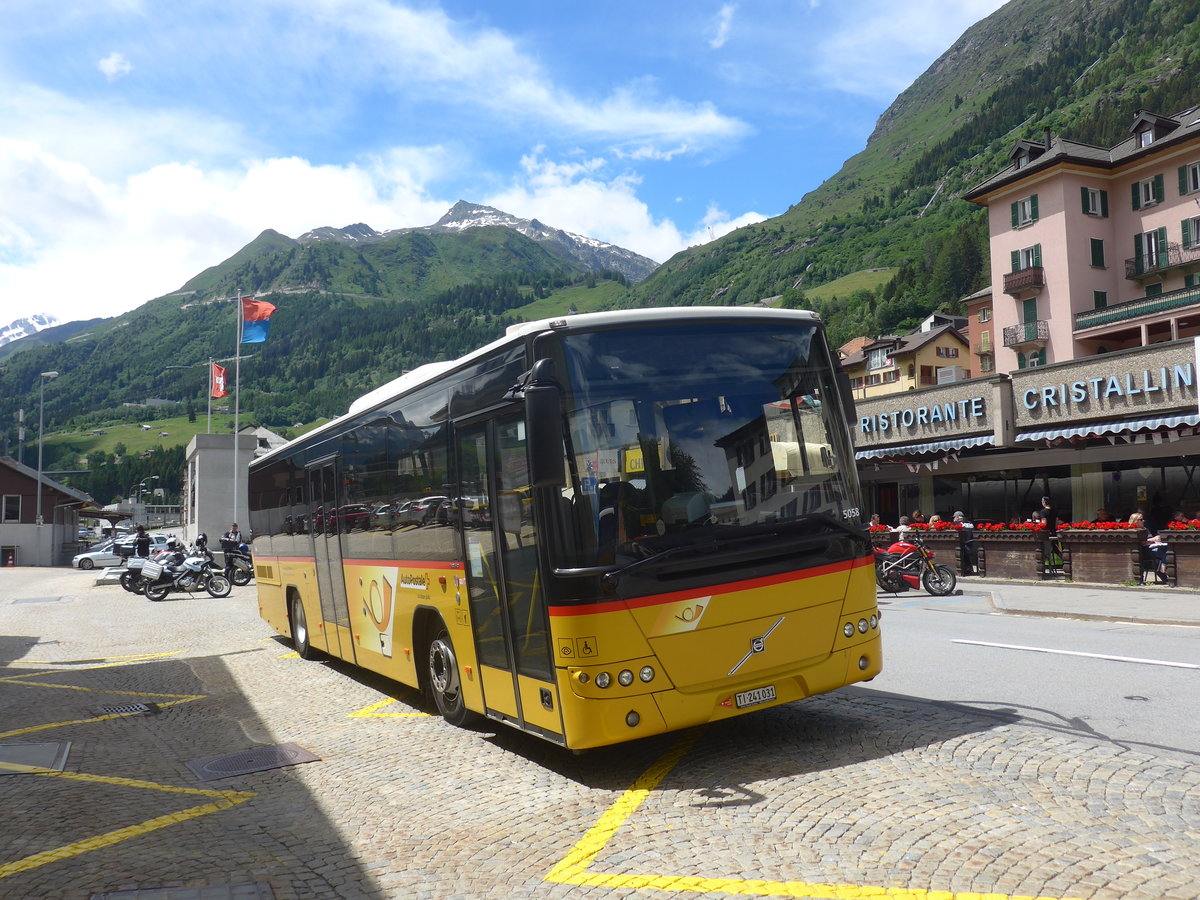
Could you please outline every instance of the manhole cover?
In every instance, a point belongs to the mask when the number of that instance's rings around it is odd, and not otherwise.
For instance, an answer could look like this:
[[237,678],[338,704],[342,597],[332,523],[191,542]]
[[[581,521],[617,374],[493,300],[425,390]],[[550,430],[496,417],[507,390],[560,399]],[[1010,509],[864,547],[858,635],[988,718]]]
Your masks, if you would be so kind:
[[60,595],[55,597],[41,597],[19,598],[12,601],[13,605],[21,604],[51,603],[60,601],[63,599]]
[[185,764],[202,780],[213,780],[319,760],[319,758],[294,743],[283,744],[256,748],[236,753],[194,760]]
[[126,890],[122,891],[91,894],[89,900],[274,900],[274,895],[269,883],[261,882],[184,888],[161,888]]
[[158,704],[146,704],[134,703],[136,704],[114,705],[102,706],[101,711],[105,714],[157,713],[159,710]]
[[[0,744],[0,762],[63,771],[71,748],[71,742],[49,742],[47,743],[8,743]],[[0,775],[19,774],[0,765]]]

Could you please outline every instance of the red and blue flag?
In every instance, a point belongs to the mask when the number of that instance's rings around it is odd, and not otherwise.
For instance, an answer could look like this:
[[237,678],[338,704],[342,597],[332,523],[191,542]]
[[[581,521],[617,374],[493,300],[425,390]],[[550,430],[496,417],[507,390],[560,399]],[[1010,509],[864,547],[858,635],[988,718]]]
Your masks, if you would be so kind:
[[276,307],[268,302],[244,296],[241,300],[243,315],[243,322],[241,343],[259,343],[265,341],[269,333],[270,317],[276,311]]

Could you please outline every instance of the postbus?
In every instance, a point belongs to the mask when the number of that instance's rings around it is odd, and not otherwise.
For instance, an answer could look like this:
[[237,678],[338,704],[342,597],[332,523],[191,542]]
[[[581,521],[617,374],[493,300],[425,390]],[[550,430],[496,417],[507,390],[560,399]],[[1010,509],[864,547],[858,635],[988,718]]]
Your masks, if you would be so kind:
[[306,659],[326,654],[423,691],[444,719],[459,726],[497,720],[571,749],[593,748],[732,717],[871,679],[881,671],[881,643],[871,548],[863,522],[848,418],[854,413],[848,382],[830,351],[818,316],[800,311],[736,307],[685,307],[580,314],[514,325],[503,338],[454,361],[427,364],[357,399],[346,414],[253,461],[248,491],[260,615]]

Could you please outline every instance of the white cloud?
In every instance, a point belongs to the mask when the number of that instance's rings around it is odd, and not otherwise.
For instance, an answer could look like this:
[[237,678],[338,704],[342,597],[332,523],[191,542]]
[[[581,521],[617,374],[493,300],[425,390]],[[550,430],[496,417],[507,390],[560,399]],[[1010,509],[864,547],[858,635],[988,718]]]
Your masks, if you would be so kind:
[[908,0],[904,4],[889,0],[859,0],[838,6],[839,19],[830,35],[819,42],[813,55],[818,75],[827,86],[857,95],[888,102],[906,88],[969,27],[1002,6],[1008,0],[965,0],[952,4],[936,0]]
[[641,180],[635,174],[627,172],[606,177],[603,161],[595,159],[580,163],[559,163],[543,158],[540,147],[522,159],[522,174],[514,184],[482,202],[525,218],[537,218],[544,223],[621,246],[660,262],[691,245],[705,243],[734,229],[767,217],[751,211],[732,218],[715,206],[710,206],[703,220],[685,235],[671,219],[655,219],[647,204],[635,194]]
[[132,65],[124,55],[114,51],[98,62],[97,66],[110,82],[129,74],[133,69]]
[[[0,195],[11,201],[0,215],[0,297],[17,298],[15,315],[45,311],[66,320],[115,315],[175,289],[192,276],[230,256],[268,227],[293,237],[320,225],[340,226],[363,221],[378,229],[431,223],[450,206],[448,201],[431,197],[422,186],[426,177],[448,163],[444,148],[401,148],[358,165],[318,166],[294,157],[251,161],[237,168],[205,170],[194,164],[174,163],[154,167],[123,180],[105,183],[77,163],[65,162],[25,142],[0,141]],[[10,212],[20,208],[20,219]]]
[[711,49],[719,49],[727,43],[732,24],[733,16],[737,8],[735,4],[725,3],[718,12],[714,36],[708,41]]

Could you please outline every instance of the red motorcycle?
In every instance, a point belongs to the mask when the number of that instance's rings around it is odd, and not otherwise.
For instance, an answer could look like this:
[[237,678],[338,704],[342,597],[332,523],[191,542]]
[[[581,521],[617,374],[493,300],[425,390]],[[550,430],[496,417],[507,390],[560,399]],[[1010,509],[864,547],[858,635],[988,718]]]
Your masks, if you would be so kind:
[[958,578],[950,566],[934,563],[934,554],[915,533],[910,532],[885,550],[874,548],[877,583],[881,589],[891,593],[897,593],[912,589],[922,588],[933,596],[946,596],[954,591]]

